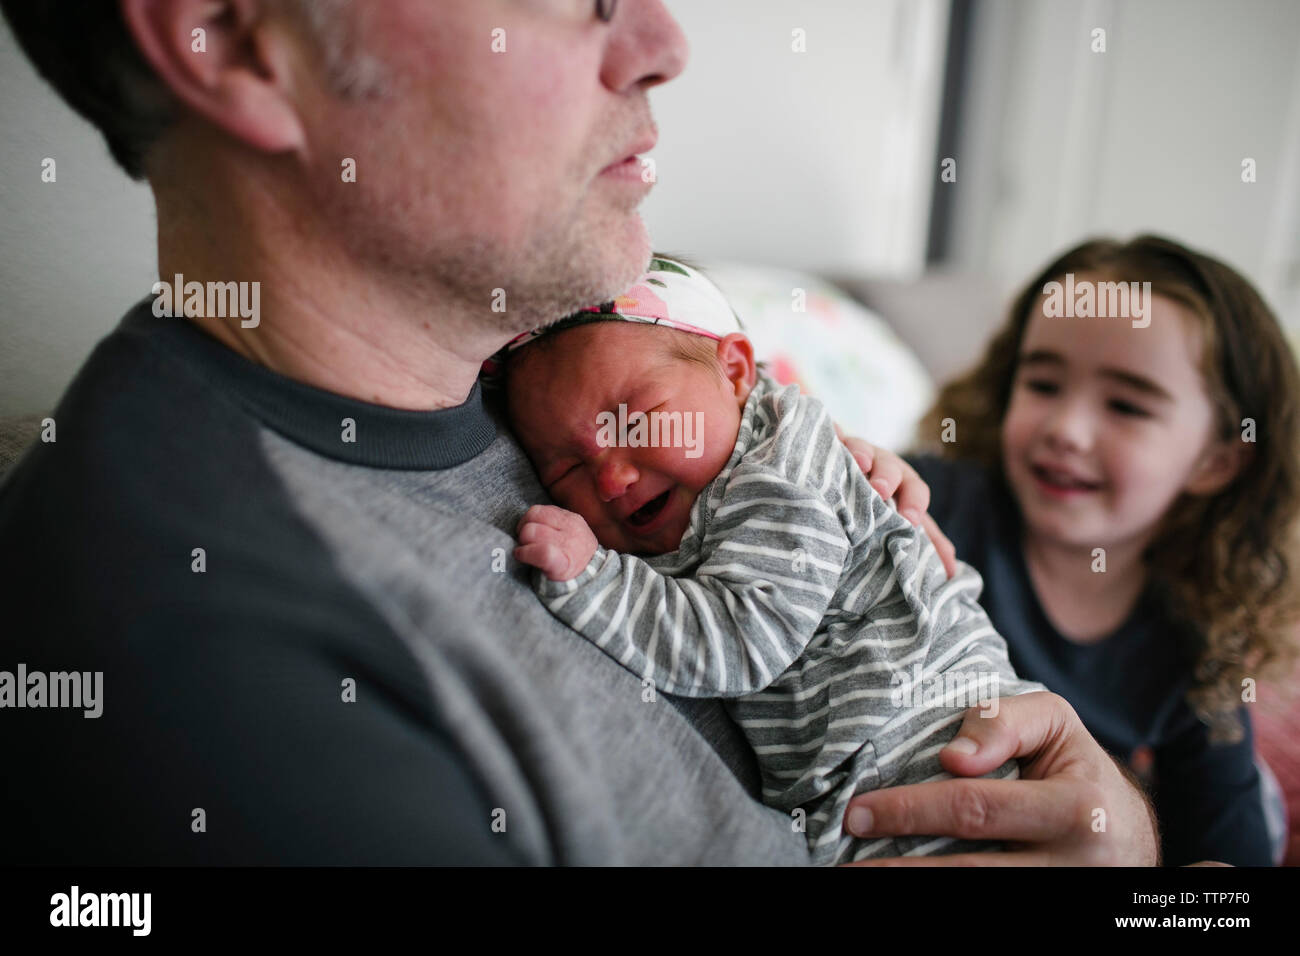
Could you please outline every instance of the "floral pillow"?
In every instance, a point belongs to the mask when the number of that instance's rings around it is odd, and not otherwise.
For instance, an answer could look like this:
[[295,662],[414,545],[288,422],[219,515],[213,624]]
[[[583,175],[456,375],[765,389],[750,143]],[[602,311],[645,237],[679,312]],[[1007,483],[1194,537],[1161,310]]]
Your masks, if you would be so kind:
[[884,320],[829,283],[808,273],[730,263],[706,264],[705,273],[721,288],[754,344],[757,358],[767,363],[769,373],[782,384],[799,383],[801,390],[823,401],[842,430],[897,451],[910,446],[917,423],[934,398],[934,385],[918,358],[897,337]]

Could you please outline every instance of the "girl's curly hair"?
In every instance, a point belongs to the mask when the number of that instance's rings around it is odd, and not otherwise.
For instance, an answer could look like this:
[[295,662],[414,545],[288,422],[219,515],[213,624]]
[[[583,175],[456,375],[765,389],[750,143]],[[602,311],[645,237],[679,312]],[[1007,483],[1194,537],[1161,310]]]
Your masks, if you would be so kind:
[[[1023,336],[1047,283],[1083,271],[1120,282],[1151,281],[1151,291],[1184,305],[1196,317],[1204,346],[1201,371],[1216,414],[1216,435],[1226,440],[1240,435],[1248,418],[1255,423],[1255,447],[1239,475],[1216,496],[1182,496],[1171,505],[1143,556],[1153,584],[1164,593],[1170,612],[1198,645],[1189,649],[1196,662],[1188,701],[1216,740],[1240,740],[1241,728],[1236,716],[1245,679],[1289,675],[1299,653],[1300,592],[1295,579],[1300,557],[1297,518],[1300,513],[1300,371],[1274,314],[1250,283],[1226,264],[1157,235],[1142,235],[1126,243],[1108,239],[1091,239],[1065,252],[1039,272],[1014,299],[1007,319],[976,366],[944,387],[918,427],[924,443],[945,456],[976,460],[986,466],[1009,494],[1001,456],[1000,432],[1009,403]],[[930,442],[949,418],[963,423],[961,444]]]

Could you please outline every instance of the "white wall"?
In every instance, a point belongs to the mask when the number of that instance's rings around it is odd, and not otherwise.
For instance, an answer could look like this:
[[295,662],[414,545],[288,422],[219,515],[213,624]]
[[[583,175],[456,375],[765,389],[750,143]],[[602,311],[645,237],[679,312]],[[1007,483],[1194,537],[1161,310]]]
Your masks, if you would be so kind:
[[[1300,330],[1300,4],[1292,0],[1085,0],[1065,4],[1040,0],[983,0],[975,44],[970,113],[959,153],[959,175],[955,190],[955,265],[992,273],[1007,288],[1022,282],[1056,253],[1090,235],[1159,232],[1226,260],[1253,280],[1293,331]],[[1257,183],[1241,182],[1241,162],[1246,156],[1257,160]],[[1091,30],[1106,28],[1107,52],[1090,52]]]
[[[790,266],[904,276],[916,273],[924,263],[949,7],[948,0],[666,0],[691,42],[691,62],[682,77],[651,94],[662,135],[655,155],[660,182],[642,209],[659,248],[706,259],[739,259]],[[805,30],[807,52],[792,52],[793,30]]]
[[[0,175],[0,415],[26,414],[49,410],[95,343],[110,331],[131,304],[146,295],[157,274],[152,193],[117,171],[98,132],[70,111],[37,75],[0,17]],[[42,183],[42,160],[47,157],[55,159],[56,182]]]

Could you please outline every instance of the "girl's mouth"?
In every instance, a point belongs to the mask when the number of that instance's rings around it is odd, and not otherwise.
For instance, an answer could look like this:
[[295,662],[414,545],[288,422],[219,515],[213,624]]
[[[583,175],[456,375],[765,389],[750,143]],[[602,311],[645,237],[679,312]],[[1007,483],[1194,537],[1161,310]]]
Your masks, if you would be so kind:
[[670,489],[648,502],[625,519],[628,525],[637,530],[643,530],[652,524],[662,513],[667,505],[671,490]]
[[1102,486],[1098,483],[1082,481],[1066,473],[1036,465],[1030,467],[1039,487],[1051,494],[1058,495],[1073,495],[1097,491]]

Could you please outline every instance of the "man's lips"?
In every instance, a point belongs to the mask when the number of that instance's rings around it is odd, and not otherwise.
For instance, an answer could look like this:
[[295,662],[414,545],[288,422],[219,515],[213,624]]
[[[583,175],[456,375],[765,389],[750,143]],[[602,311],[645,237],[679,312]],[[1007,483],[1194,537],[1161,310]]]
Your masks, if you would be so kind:
[[619,158],[602,169],[601,175],[610,174],[615,174],[620,178],[625,178],[634,173],[639,180],[643,161],[641,155],[653,149],[657,142],[657,133],[650,131],[641,136],[628,146]]
[[643,166],[640,157],[633,156],[618,163],[613,164],[605,168],[599,175],[603,178],[608,178],[638,182],[642,182],[642,172]]

